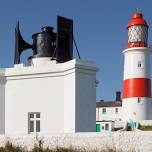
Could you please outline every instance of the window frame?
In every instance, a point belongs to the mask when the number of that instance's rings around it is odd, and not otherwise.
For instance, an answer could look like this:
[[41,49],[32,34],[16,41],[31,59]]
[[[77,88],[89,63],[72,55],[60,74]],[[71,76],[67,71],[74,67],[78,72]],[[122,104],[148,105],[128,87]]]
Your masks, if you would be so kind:
[[118,114],[119,110],[119,108],[117,106],[115,109],[115,113]]
[[[39,112],[28,112],[28,134],[39,133],[40,133],[41,129],[41,113]],[[33,126],[34,125],[32,130],[34,131],[32,133],[31,128],[31,122],[33,122]],[[37,125],[37,121],[39,121],[39,128]],[[34,117],[31,117],[32,113]],[[38,114],[38,118],[37,116]]]
[[137,64],[137,68],[142,69],[144,69],[144,61],[138,61]]
[[106,114],[107,113],[106,108],[102,108],[102,114]]
[[109,123],[106,123],[105,126],[105,130],[108,131],[109,131],[109,127],[110,127]]

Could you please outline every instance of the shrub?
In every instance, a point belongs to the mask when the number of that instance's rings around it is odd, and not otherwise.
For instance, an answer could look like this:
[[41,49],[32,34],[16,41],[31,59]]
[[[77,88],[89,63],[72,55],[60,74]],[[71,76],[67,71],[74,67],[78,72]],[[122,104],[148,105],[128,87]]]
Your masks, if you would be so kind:
[[[72,147],[66,148],[57,147],[56,149],[43,148],[42,146],[43,146],[39,141],[39,144],[34,146],[34,147],[31,151],[27,151],[22,148],[18,146],[14,146],[13,144],[8,141],[5,145],[5,147],[0,147],[0,152],[88,152],[87,150],[83,149],[79,149],[79,150]],[[107,151],[103,150],[100,150],[96,149],[98,150],[93,150],[90,152],[116,152],[115,150],[111,149],[105,150]]]
[[21,147],[13,146],[11,142],[10,144],[9,140],[5,145],[5,147],[0,147],[0,152],[23,152],[23,149]]

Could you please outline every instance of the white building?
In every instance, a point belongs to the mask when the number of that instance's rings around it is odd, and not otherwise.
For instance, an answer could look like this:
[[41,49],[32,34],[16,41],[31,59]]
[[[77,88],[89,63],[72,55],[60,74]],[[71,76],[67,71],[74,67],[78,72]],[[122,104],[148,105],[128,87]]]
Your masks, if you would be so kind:
[[120,96],[121,98],[121,94],[118,90],[118,92],[116,92],[116,100],[114,101],[105,101],[103,100],[96,102],[96,130],[97,132],[102,131],[112,131],[117,128],[120,128],[115,126],[116,122],[118,122],[122,121],[122,102]]
[[96,80],[96,65],[92,62],[87,62],[79,60],[73,60],[63,63],[57,63],[54,61],[52,61],[48,58],[37,58],[32,60],[32,66],[25,66],[22,64],[15,65],[13,68],[0,69],[0,134],[24,134],[36,132],[45,133],[58,132],[95,132],[95,112],[96,90],[95,82]]

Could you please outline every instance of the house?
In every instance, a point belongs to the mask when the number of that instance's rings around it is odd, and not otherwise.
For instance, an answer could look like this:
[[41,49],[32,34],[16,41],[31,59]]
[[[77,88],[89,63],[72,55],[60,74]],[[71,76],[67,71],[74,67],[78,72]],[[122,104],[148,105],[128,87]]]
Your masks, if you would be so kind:
[[96,67],[94,63],[74,59],[70,61],[63,63],[55,63],[49,60],[33,59],[34,62],[29,66],[25,66],[22,64],[18,64],[11,68],[0,69],[0,134],[21,134],[40,133],[71,132],[95,132],[95,110],[96,88],[95,84],[96,76]]
[[116,92],[116,99],[113,101],[107,101],[101,100],[97,102],[96,103],[96,131],[113,131],[115,127],[115,123],[116,121],[118,122],[122,120],[122,107],[121,92],[117,91],[119,92]]

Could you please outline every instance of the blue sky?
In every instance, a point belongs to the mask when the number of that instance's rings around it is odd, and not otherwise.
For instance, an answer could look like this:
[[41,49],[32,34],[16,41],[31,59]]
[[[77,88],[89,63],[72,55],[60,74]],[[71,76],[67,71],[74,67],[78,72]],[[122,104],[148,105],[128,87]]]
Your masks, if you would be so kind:
[[[58,15],[73,19],[74,21],[74,34],[81,56],[82,60],[88,60],[95,61],[99,70],[97,74],[97,78],[100,82],[97,89],[97,99],[111,100],[115,98],[115,92],[118,90],[122,91],[123,73],[123,58],[122,51],[126,46],[127,36],[126,29],[127,23],[130,18],[137,8],[143,13],[145,18],[149,24],[149,43],[152,44],[152,1],[150,0],[82,0],[17,0],[1,0],[0,9],[0,21],[1,19],[0,28],[0,67],[9,67],[13,66],[14,54],[14,29],[18,20],[20,21],[20,26],[21,32],[23,37],[27,42],[32,43],[32,34],[39,32],[43,26],[50,25],[54,27],[56,32],[56,16]],[[30,50],[22,54],[22,60],[24,61],[31,51]],[[75,56],[77,58],[76,53]]]

